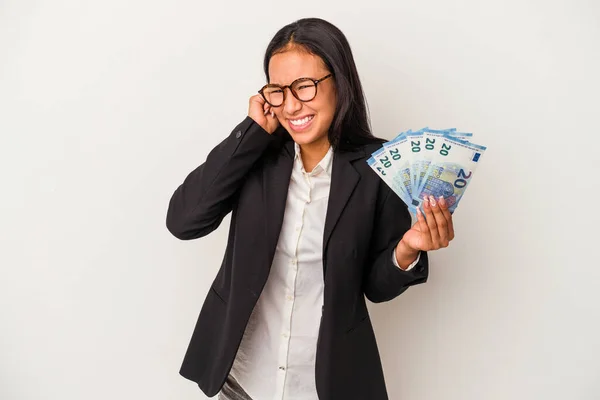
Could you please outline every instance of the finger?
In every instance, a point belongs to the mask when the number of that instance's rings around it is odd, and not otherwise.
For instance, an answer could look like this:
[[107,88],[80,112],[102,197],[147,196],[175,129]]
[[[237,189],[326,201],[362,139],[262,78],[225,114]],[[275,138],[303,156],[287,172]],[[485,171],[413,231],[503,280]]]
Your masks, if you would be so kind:
[[[419,219],[419,215],[423,215],[421,214],[420,209],[415,211],[415,222],[412,227],[414,229],[419,232],[422,232],[421,228],[422,230],[421,224]],[[424,217],[423,217],[423,221],[424,221]]]
[[263,109],[263,113],[264,111],[264,104],[266,103],[260,94],[256,95],[254,95],[250,97],[249,102],[249,108],[250,110],[254,110],[255,112],[259,109]]
[[440,239],[437,226],[436,220],[432,210],[432,205],[429,198],[425,197],[423,202],[425,214],[426,221],[429,229],[431,240],[432,246],[436,249],[440,247]]
[[455,236],[454,231],[453,222],[453,218],[451,213],[449,210],[447,200],[440,196],[440,199],[438,203],[440,204],[442,211],[447,222],[448,228],[448,235],[449,241],[453,240]]
[[430,203],[432,210],[436,223],[441,247],[447,247],[449,243],[448,225],[446,218],[443,213],[441,206],[437,200],[432,196],[430,196]]
[[262,107],[264,104],[268,104],[260,94],[257,94],[250,97],[250,103],[256,103],[261,105]]
[[421,233],[421,238],[423,238],[420,244],[421,250],[427,251],[431,245],[430,241],[425,238],[430,238],[430,235],[428,226],[424,216],[419,207],[417,207],[417,221],[415,225],[417,225],[418,229]]

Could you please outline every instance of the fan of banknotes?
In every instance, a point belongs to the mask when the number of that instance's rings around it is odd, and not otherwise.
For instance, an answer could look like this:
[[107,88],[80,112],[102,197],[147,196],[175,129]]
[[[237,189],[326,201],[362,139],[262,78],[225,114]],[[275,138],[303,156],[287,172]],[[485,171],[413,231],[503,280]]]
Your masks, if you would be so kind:
[[412,214],[416,214],[417,207],[422,209],[423,198],[433,195],[436,199],[443,195],[452,214],[456,209],[471,181],[486,147],[470,142],[471,133],[458,132],[455,128],[440,130],[425,128],[414,132],[410,130],[399,134],[396,138],[384,144],[382,148],[372,154],[367,163],[384,181],[407,205]]

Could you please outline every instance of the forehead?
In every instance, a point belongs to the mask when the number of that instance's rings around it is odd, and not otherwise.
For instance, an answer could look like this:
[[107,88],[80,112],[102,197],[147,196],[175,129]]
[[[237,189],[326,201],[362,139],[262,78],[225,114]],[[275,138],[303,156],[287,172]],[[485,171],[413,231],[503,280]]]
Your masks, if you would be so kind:
[[299,78],[306,77],[316,79],[322,78],[322,76],[328,73],[327,69],[321,58],[317,56],[304,51],[290,50],[273,55],[269,62],[269,71],[270,83],[285,85],[289,84]]

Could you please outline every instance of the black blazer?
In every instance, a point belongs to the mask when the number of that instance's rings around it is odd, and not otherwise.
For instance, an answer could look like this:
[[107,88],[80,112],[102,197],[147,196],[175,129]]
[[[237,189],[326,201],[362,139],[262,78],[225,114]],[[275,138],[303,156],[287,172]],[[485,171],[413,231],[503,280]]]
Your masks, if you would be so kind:
[[[180,370],[182,376],[195,382],[206,395],[212,397],[219,392],[231,368],[247,323],[268,277],[282,223],[294,155],[293,142],[274,135],[270,135],[248,117],[208,155],[206,162],[190,173],[171,198],[167,215],[167,228],[179,239],[194,239],[207,235],[218,227],[227,213],[232,212],[231,222],[226,251],[221,266],[205,300]],[[428,275],[427,253],[422,252],[419,264],[407,272],[396,267],[392,260],[393,250],[412,222],[406,206],[370,168],[365,162],[380,145],[365,145],[355,152],[335,152],[323,241],[324,300],[317,346],[315,379],[319,400],[388,400],[379,353],[364,297],[373,302],[389,301],[404,292],[409,286],[425,282]]]

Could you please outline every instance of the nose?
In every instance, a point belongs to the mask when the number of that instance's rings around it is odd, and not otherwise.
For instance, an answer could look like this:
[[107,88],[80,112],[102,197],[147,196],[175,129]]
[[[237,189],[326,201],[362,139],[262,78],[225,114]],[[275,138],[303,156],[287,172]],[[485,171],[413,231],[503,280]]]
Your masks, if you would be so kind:
[[297,99],[292,93],[290,88],[286,88],[287,92],[285,97],[284,108],[285,113],[289,115],[292,115],[298,112],[302,107],[302,102]]

